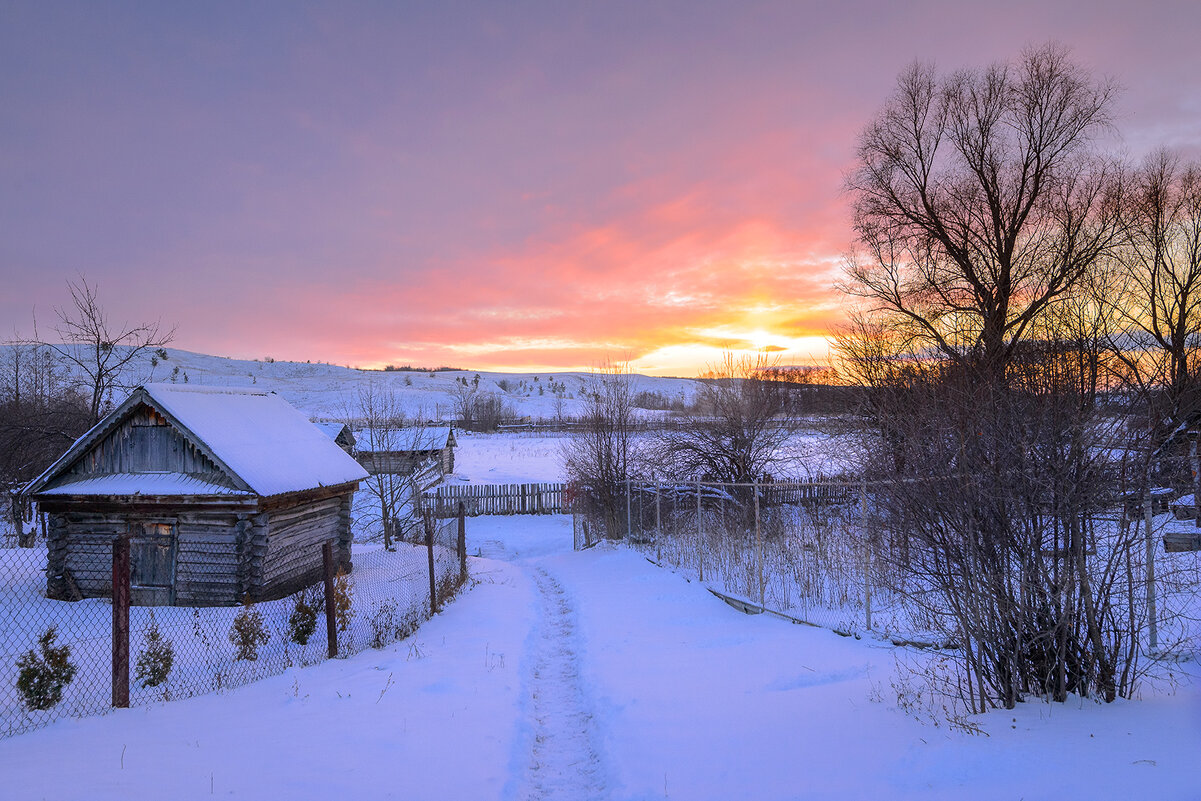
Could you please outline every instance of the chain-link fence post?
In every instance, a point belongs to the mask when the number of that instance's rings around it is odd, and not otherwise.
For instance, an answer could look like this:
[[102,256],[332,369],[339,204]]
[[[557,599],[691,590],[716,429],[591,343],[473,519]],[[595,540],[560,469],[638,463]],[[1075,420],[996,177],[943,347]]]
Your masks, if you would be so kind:
[[661,515],[661,496],[659,483],[656,481],[654,485],[655,499],[655,529],[656,551],[656,561],[661,564],[662,562],[662,538]]
[[756,557],[759,588],[759,602],[761,607],[765,606],[765,584],[763,560],[763,541],[760,522],[759,484],[756,478],[752,484],[754,496],[754,516],[756,547]]
[[338,651],[335,594],[334,590],[335,570],[333,547],[332,542],[327,541],[322,544],[323,577],[327,642],[327,654],[329,658],[336,658]]
[[1156,607],[1155,570],[1155,546],[1153,530],[1153,516],[1150,474],[1148,472],[1147,481],[1147,491],[1144,509],[1144,518],[1146,533],[1146,601],[1149,625],[1150,652],[1155,652],[1158,648],[1157,612]]
[[872,540],[869,529],[868,519],[867,481],[866,474],[861,476],[860,489],[860,504],[862,535],[865,547],[864,552],[864,591],[865,623],[867,631],[872,629],[871,582],[872,550]]
[[434,535],[434,524],[432,515],[427,511],[424,517],[425,539],[428,558],[430,601],[430,616],[437,613],[436,571],[433,545]]
[[697,552],[699,581],[704,582],[704,534],[702,510],[701,485],[699,478],[696,485],[697,512]]
[[130,538],[127,534],[115,536],[112,543],[112,706],[116,708],[129,708],[129,617],[131,585],[130,580]]
[[461,500],[457,507],[458,518],[457,539],[457,546],[460,564],[460,575],[461,579],[465,580],[467,575],[467,559],[465,537],[465,505]]
[[631,478],[627,477],[626,482],[626,504],[627,518],[626,539],[632,538],[632,489]]

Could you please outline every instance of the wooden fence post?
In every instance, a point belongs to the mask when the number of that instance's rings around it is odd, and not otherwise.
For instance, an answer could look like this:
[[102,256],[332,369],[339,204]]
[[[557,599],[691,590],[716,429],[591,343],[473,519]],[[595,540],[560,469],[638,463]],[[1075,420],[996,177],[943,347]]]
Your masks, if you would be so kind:
[[1147,492],[1144,510],[1144,517],[1146,532],[1146,602],[1148,612],[1149,632],[1149,649],[1152,654],[1158,649],[1157,612],[1155,580],[1155,543],[1153,531],[1153,515],[1150,476],[1148,472],[1147,481]]
[[436,578],[435,571],[435,563],[433,546],[434,524],[432,517],[428,515],[424,518],[425,524],[425,537],[428,556],[430,595],[431,616],[437,613]]
[[328,657],[333,659],[338,655],[335,594],[334,590],[335,568],[332,542],[326,542],[322,544],[323,575],[325,602],[325,612],[327,633]]
[[464,503],[460,501],[457,508],[458,516],[457,545],[460,562],[460,573],[461,579],[465,579],[467,575],[467,559],[465,539],[465,507]]
[[759,485],[757,477],[753,483],[755,529],[757,556],[757,566],[759,582],[759,598],[760,606],[765,608],[765,584],[763,562],[763,541],[761,531],[760,516]]
[[698,569],[700,582],[704,582],[704,533],[702,511],[701,484],[699,478],[697,481],[697,521],[698,543]]
[[861,477],[860,500],[862,526],[865,545],[864,564],[864,587],[865,621],[867,630],[872,630],[871,591],[871,582],[872,542],[869,530],[868,523],[867,481],[865,472]]
[[112,546],[112,706],[116,708],[129,708],[129,619],[130,597],[130,539],[128,533],[114,538]]

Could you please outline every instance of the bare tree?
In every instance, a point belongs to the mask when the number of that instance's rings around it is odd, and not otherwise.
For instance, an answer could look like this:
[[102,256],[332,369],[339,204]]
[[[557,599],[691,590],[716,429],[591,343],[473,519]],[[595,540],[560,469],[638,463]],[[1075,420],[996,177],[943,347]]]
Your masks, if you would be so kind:
[[1117,267],[1103,292],[1120,323],[1113,349],[1124,366],[1123,375],[1146,404],[1154,446],[1160,445],[1165,436],[1201,409],[1201,387],[1199,383],[1201,344],[1201,164],[1181,165],[1177,156],[1164,149],[1152,154],[1135,174],[1124,205],[1124,239],[1115,259]]
[[[72,387],[49,347],[23,342],[15,342],[0,347],[0,487],[6,504],[5,517],[11,516],[16,529],[21,529],[23,504],[14,497],[9,507],[7,493],[13,493],[45,469],[91,425],[86,400]],[[29,540],[21,538],[20,545],[30,544]]]
[[175,328],[163,329],[161,322],[113,325],[98,299],[97,288],[81,277],[78,283],[67,281],[71,297],[71,305],[56,308],[58,322],[54,329],[61,342],[49,345],[61,358],[79,372],[90,396],[89,408],[92,422],[98,421],[103,403],[121,385],[124,370],[146,352],[161,348],[173,340]]
[[385,549],[392,550],[394,539],[404,539],[410,531],[415,531],[419,521],[415,506],[418,490],[414,485],[411,471],[405,471],[385,459],[413,444],[410,440],[421,435],[421,426],[416,420],[407,425],[403,406],[398,395],[381,383],[367,382],[358,386],[354,400],[344,406],[345,421],[355,432],[357,448],[369,474],[362,486],[371,503],[363,521],[368,526],[377,523],[381,528]]
[[783,382],[775,379],[771,371],[778,368],[776,361],[764,353],[743,356],[726,353],[720,363],[711,367],[698,390],[693,413],[662,433],[656,443],[662,466],[675,474],[724,482],[747,483],[760,479],[766,474],[784,463],[783,447],[796,428],[795,418],[786,414],[790,388]]
[[845,291],[862,299],[876,317],[912,340],[917,349],[930,349],[994,375],[1000,374],[1041,313],[1070,291],[1117,239],[1121,170],[1092,151],[1092,138],[1108,126],[1114,87],[1070,61],[1063,47],[1048,45],[1026,51],[1019,62],[940,76],[929,66],[916,64],[901,74],[896,93],[859,139],[858,166],[848,178],[859,250],[849,265]]
[[846,289],[864,303],[838,341],[844,373],[865,387],[865,470],[878,481],[871,506],[882,518],[874,545],[897,591],[910,597],[930,623],[958,640],[959,687],[972,709],[1013,705],[1027,693],[1096,693],[1107,700],[1131,693],[1137,673],[1139,614],[1133,600],[1137,537],[1102,520],[1115,495],[1108,444],[1118,432],[1097,401],[1106,379],[1103,348],[1114,315],[1095,300],[1094,288],[1104,284],[1103,263],[1121,244],[1124,171],[1092,150],[1092,137],[1108,125],[1112,83],[1095,80],[1054,45],[1026,51],[1019,63],[941,77],[919,65],[902,74],[897,93],[861,137],[858,167],[849,179],[861,256],[850,264]]
[[599,520],[608,538],[619,539],[625,530],[624,510],[626,483],[632,475],[635,456],[632,377],[626,364],[608,363],[594,374],[585,396],[581,427],[565,445],[562,452],[566,475],[577,493],[577,501],[589,515]]

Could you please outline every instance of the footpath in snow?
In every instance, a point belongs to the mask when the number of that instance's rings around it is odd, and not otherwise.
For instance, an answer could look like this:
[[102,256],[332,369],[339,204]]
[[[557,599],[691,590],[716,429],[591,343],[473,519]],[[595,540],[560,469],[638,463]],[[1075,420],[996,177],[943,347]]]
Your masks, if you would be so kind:
[[894,648],[761,616],[748,618],[718,601],[702,587],[650,564],[638,553],[614,547],[572,553],[570,518],[476,518],[469,523],[469,550],[490,555],[471,561],[476,584],[410,638],[387,648],[287,673],[238,690],[82,720],[67,720],[0,743],[0,798],[39,799],[490,799],[967,799],[1201,799],[1201,692],[1191,678],[1195,664],[1180,665],[1174,692],[1145,692],[1141,701],[1101,706],[1085,700],[1058,706],[1034,703],[976,718],[989,736],[973,736],[920,722],[896,707]]

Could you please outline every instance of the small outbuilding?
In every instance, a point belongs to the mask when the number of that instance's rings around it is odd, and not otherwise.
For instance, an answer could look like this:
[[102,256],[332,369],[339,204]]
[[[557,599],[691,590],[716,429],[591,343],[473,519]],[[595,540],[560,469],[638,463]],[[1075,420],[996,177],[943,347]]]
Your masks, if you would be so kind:
[[317,581],[322,573],[322,543],[333,541],[340,568],[351,569],[351,502],[360,481],[368,477],[361,466],[278,394],[258,390],[161,384],[141,387],[75,443],[52,466],[23,489],[44,515],[48,541],[47,596],[54,599],[109,596],[111,592],[111,556],[114,537],[130,537],[132,603],[143,605],[233,605],[245,598],[270,601]]
[[338,422],[323,422],[313,422],[320,430],[328,436],[348,454],[353,454],[355,449],[356,441],[352,431],[349,426],[344,423]]
[[367,428],[355,432],[356,452],[360,464],[371,474],[386,474],[409,475],[430,465],[444,476],[454,471],[454,449],[457,445],[452,426],[415,426],[399,428]]

